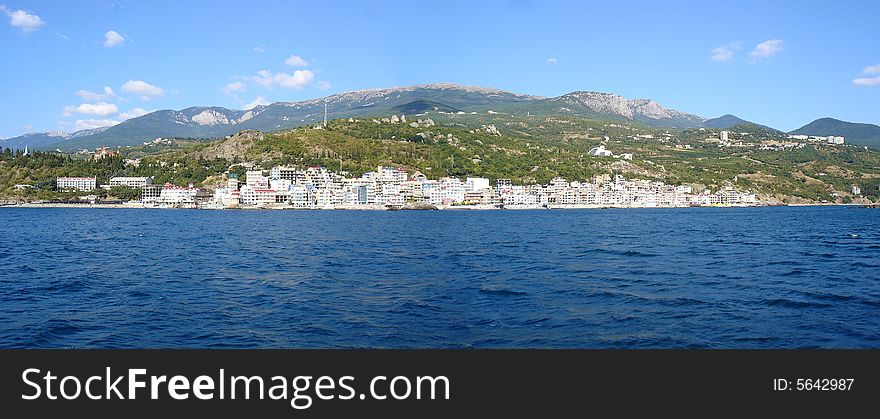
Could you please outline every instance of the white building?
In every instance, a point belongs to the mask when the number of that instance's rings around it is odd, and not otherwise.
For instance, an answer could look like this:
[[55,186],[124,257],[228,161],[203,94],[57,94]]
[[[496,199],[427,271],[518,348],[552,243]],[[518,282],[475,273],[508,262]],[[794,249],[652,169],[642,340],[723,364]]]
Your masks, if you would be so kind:
[[279,192],[283,191],[287,191],[293,184],[290,180],[284,179],[279,179],[271,178],[269,184],[270,182],[270,189],[272,189]]
[[489,179],[483,178],[477,178],[468,177],[466,180],[466,192],[478,192],[490,188],[490,183]]
[[604,145],[599,145],[601,146],[595,147],[593,148],[588,151],[588,155],[596,157],[612,157],[613,153],[609,150],[605,149]]
[[378,166],[376,174],[377,176],[377,181],[382,182],[392,182],[399,183],[404,182],[407,178],[407,174],[405,170],[401,168],[397,168],[384,166]]
[[376,198],[378,202],[377,203],[383,206],[389,207],[401,207],[404,203],[404,197],[401,191],[400,184],[390,183],[380,185],[379,193]]
[[56,180],[56,188],[59,190],[67,190],[90,191],[96,189],[96,178],[92,177],[58,177]]
[[163,189],[163,185],[146,185],[140,189],[142,189],[141,201],[145,203],[154,203],[158,201],[161,195]]
[[276,191],[272,189],[255,188],[249,185],[241,186],[240,193],[240,204],[243,206],[263,206],[277,203],[276,202]]
[[465,185],[460,179],[451,177],[444,177],[435,182],[423,182],[423,188],[428,187],[426,195],[430,203],[437,206],[450,205],[454,203],[461,203],[465,197]]
[[314,208],[314,200],[311,189],[303,185],[292,185],[288,191],[288,200],[290,205],[295,208]]
[[238,190],[239,186],[238,176],[234,173],[230,173],[228,176],[226,189],[227,188],[231,190]]
[[376,201],[374,184],[358,179],[348,179],[343,187],[344,193],[344,204],[348,206],[367,206],[375,203]]
[[519,185],[512,185],[499,192],[501,192],[501,198],[505,207],[538,207],[542,202],[542,195],[532,187]]
[[[455,177],[448,177],[432,180],[417,172],[410,178],[402,168],[379,166],[376,171],[364,173],[360,178],[349,178],[322,167],[312,167],[301,169],[277,167],[272,169],[270,178],[255,170],[249,173],[249,183],[236,192],[232,184],[217,189],[213,202],[224,207],[232,207],[238,204],[251,207],[316,208],[320,209],[347,208],[379,209],[384,208],[399,208],[407,204],[426,202],[439,207],[479,206],[491,208],[503,203],[504,208],[576,208],[604,206],[627,207],[681,207],[691,205],[708,205],[741,206],[757,204],[756,195],[727,186],[715,193],[708,190],[695,196],[690,185],[668,185],[662,182],[640,179],[628,180],[622,175],[597,174],[588,182],[555,177],[545,185],[513,185],[510,179],[498,179],[494,189],[487,178],[468,177],[465,181]],[[183,204],[192,202],[198,197],[194,188],[181,188],[168,185],[168,190],[161,193],[161,203]],[[593,150],[594,155],[611,155],[609,151],[600,146]]]
[[187,187],[181,187],[168,183],[163,186],[157,201],[158,203],[170,205],[195,205],[195,198],[198,190],[191,185]]
[[282,179],[291,181],[294,184],[302,184],[305,180],[306,176],[304,171],[293,167],[276,166],[271,169],[270,176],[273,179]]
[[246,172],[246,185],[253,188],[262,189],[269,189],[269,178],[263,175],[262,171],[258,170],[250,170]]
[[560,177],[556,177],[551,179],[548,190],[549,194],[559,193],[563,190],[569,188],[569,183],[564,178]]
[[340,189],[328,187],[315,187],[312,185],[305,185],[310,188],[314,197],[315,203],[319,208],[324,208],[331,209],[343,203],[345,198],[345,191],[341,187]]
[[729,131],[724,130],[726,131],[720,131],[720,139],[725,142],[729,141]]
[[233,189],[226,187],[218,187],[215,191],[213,200],[215,204],[223,207],[232,208],[238,207],[240,203],[240,193],[237,189]]
[[400,184],[400,194],[403,196],[404,202],[408,202],[412,203],[419,202],[425,202],[426,198],[423,193],[422,184],[426,179],[424,175],[419,175],[412,179],[406,181]]
[[119,186],[125,186],[131,188],[137,189],[142,188],[147,185],[152,185],[152,178],[148,177],[114,177],[110,179],[110,187]]
[[842,136],[836,136],[832,135],[828,136],[802,135],[789,135],[788,138],[793,139],[800,140],[804,140],[814,142],[824,142],[830,144],[844,144],[846,139]]

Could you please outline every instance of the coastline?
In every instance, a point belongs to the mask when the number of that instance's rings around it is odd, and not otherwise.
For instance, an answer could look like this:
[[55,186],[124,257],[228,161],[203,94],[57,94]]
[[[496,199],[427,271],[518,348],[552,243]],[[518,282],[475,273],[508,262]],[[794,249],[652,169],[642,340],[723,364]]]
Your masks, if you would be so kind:
[[264,210],[295,210],[366,211],[424,211],[439,210],[462,211],[487,211],[508,210],[512,211],[535,210],[618,209],[672,209],[695,208],[748,208],[771,207],[855,207],[878,208],[878,204],[838,203],[803,203],[781,204],[731,205],[663,206],[600,205],[551,205],[546,207],[542,206],[521,206],[499,207],[490,208],[477,206],[445,206],[430,208],[397,208],[343,207],[329,208],[323,207],[306,208],[285,206],[269,207],[231,207],[227,208],[213,207],[164,207],[134,203],[112,204],[80,204],[58,203],[20,203],[22,204],[0,205],[0,209],[5,208],[70,208],[93,209],[159,209],[163,210],[174,209],[220,210],[241,210],[245,211]]

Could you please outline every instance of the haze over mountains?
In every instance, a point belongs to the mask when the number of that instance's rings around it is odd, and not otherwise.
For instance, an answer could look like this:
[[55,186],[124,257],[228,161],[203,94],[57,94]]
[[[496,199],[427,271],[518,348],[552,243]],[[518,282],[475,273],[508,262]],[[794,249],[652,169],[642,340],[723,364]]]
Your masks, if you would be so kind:
[[[701,127],[721,129],[751,122],[729,115],[711,119],[667,108],[650,99],[628,99],[615,94],[579,91],[552,98],[512,93],[496,89],[443,83],[394,88],[353,91],[300,102],[279,102],[246,110],[234,110],[221,107],[193,107],[180,110],[161,110],[127,120],[114,126],[66,134],[57,132],[28,134],[0,141],[0,147],[74,150],[88,148],[136,145],[160,137],[212,138],[225,136],[243,130],[274,131],[318,123],[324,118],[325,102],[329,119],[400,114],[412,114],[429,111],[486,113],[490,111],[515,115],[568,116],[638,123],[657,128],[694,128]],[[843,135],[850,143],[880,146],[880,127],[868,124],[855,124],[829,119],[821,119],[792,132],[813,135]]]

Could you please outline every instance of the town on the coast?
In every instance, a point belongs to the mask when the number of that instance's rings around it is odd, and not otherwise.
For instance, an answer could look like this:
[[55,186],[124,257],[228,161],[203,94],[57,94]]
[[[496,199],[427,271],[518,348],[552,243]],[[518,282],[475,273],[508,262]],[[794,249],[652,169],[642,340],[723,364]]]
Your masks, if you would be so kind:
[[[847,143],[843,136],[787,134],[744,123],[728,129],[697,128],[674,131],[623,124],[541,117],[533,128],[531,115],[506,115],[490,110],[483,115],[435,108],[408,119],[405,114],[359,119],[352,117],[328,121],[328,105],[324,102],[322,123],[269,133],[246,129],[211,141],[159,137],[139,145],[63,151],[0,150],[0,165],[10,166],[0,206],[52,206],[219,209],[338,209],[361,210],[461,209],[653,208],[826,204],[875,204],[877,188],[870,170],[873,152]],[[561,142],[533,141],[544,136],[548,126],[561,131]],[[830,164],[829,155],[839,155],[838,161],[852,161],[852,169]],[[504,135],[491,120],[515,130]],[[210,109],[192,117],[203,122]],[[439,125],[427,115],[449,119]]]
[[[215,166],[204,180],[167,182],[138,171],[143,160],[104,146],[91,151],[86,148],[68,159],[97,164],[115,159],[119,165],[114,171],[128,173],[117,176],[98,173],[81,177],[59,176],[41,184],[15,184],[14,189],[25,194],[50,188],[57,196],[19,201],[0,201],[0,205],[218,209],[346,209],[353,210],[636,208],[713,207],[780,205],[757,191],[737,183],[738,176],[715,181],[673,184],[658,180],[651,172],[632,170],[632,161],[640,161],[652,167],[656,164],[628,150],[618,151],[619,141],[604,135],[600,144],[588,149],[583,157],[602,164],[605,170],[586,179],[572,179],[556,172],[540,181],[523,181],[523,176],[500,175],[496,177],[439,174],[435,170],[433,178],[415,168],[386,163],[353,172],[343,171],[341,159],[338,172],[321,165],[279,165],[258,160],[231,162]],[[694,142],[677,142],[666,148],[680,152],[691,152],[698,146],[703,150],[755,148],[762,151],[795,153],[808,147],[816,152],[845,144],[843,136],[786,135],[781,139],[753,142],[749,132],[711,131],[701,128],[694,131]],[[404,115],[364,122],[351,118],[335,129],[361,129],[385,126],[421,128],[435,128],[435,122],[428,118],[409,122]],[[462,151],[467,149],[454,134],[420,130],[415,136],[422,140],[436,142],[439,138]],[[502,137],[495,125],[489,124],[467,131],[487,140]],[[623,136],[631,141],[655,141],[662,145],[670,141],[670,133]],[[143,147],[175,147],[177,143],[171,139],[158,138],[144,143]],[[304,136],[310,131],[322,136],[329,126],[325,122],[299,130]],[[177,172],[181,163],[159,160],[160,170]],[[26,148],[11,154],[13,160],[30,158],[31,152]],[[850,193],[860,198],[862,191],[858,184],[852,183]],[[605,124],[606,129],[626,129],[618,124]],[[215,144],[235,141],[235,136],[228,136]],[[263,135],[242,132],[240,138]],[[91,173],[87,170],[70,170],[82,174]],[[473,162],[482,162],[475,154]]]
[[[597,174],[588,182],[570,181],[558,176],[546,184],[522,185],[513,184],[510,179],[491,179],[476,177],[430,179],[418,171],[410,173],[399,167],[381,166],[358,177],[352,177],[320,167],[297,168],[280,166],[263,170],[245,162],[246,170],[243,180],[231,172],[225,173],[226,181],[212,188],[153,184],[151,177],[112,177],[107,185],[97,185],[95,177],[60,177],[55,180],[58,190],[85,192],[122,186],[142,191],[140,200],[116,204],[140,207],[218,209],[351,209],[374,210],[419,209],[497,209],[673,207],[706,206],[759,206],[755,194],[728,186],[715,190],[695,190],[689,185],[670,185],[657,181],[625,178],[621,175]],[[77,200],[67,200],[64,204],[95,204],[98,195],[85,194]]]

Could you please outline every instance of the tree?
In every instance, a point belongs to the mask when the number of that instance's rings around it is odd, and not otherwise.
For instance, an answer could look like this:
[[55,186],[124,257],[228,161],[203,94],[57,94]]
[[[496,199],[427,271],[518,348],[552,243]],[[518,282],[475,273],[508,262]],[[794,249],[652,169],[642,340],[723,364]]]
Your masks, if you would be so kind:
[[110,190],[110,195],[119,199],[128,201],[140,199],[141,195],[141,190],[122,185],[117,186],[113,186]]

